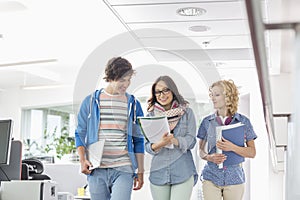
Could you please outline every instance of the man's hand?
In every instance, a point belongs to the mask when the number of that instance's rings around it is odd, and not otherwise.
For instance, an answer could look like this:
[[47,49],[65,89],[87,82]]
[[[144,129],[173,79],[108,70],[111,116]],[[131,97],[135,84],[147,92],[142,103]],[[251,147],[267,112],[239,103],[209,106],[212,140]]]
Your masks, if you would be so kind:
[[134,190],[139,190],[143,187],[144,181],[144,173],[137,173],[137,177],[134,178],[133,189]]
[[80,161],[81,165],[81,171],[82,173],[87,175],[91,173],[93,171],[89,170],[89,167],[92,167],[91,163],[89,161],[85,159],[86,160]]

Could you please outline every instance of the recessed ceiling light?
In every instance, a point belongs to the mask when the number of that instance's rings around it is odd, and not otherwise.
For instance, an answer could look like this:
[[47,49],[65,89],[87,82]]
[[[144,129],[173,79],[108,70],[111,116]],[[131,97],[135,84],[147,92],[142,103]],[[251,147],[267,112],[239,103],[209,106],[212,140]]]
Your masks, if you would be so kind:
[[198,32],[204,32],[210,30],[210,27],[201,25],[196,25],[198,26],[193,26],[189,27],[190,32],[191,31]]
[[211,67],[215,67],[213,68],[217,67],[221,67],[226,65],[226,63],[224,62],[209,62],[205,63],[207,65],[205,66]]
[[19,11],[25,10],[27,9],[25,5],[17,1],[1,1],[0,4],[0,12],[4,12]]
[[177,10],[177,14],[178,14],[182,16],[198,16],[202,15],[206,13],[206,10],[201,8],[195,7],[184,7],[186,8],[181,8]]
[[26,90],[35,90],[50,89],[54,89],[67,87],[71,87],[71,85],[63,84],[58,84],[56,85],[46,85],[30,86],[22,86],[21,89]]
[[40,64],[45,63],[57,62],[59,60],[55,59],[45,59],[43,60],[37,60],[23,61],[19,62],[7,63],[0,63],[0,67],[8,67],[12,66],[25,65]]

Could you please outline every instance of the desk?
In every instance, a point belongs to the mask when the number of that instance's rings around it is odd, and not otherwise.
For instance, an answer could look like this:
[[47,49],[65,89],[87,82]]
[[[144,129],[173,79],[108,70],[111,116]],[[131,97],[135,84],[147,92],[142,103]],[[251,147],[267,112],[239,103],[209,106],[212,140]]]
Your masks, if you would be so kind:
[[90,196],[74,196],[74,200],[90,200]]
[[24,180],[13,180],[11,181],[5,181],[1,182],[1,194],[0,199],[5,200],[15,200],[19,199],[34,200],[38,200],[42,199],[47,200],[57,200],[57,185],[55,182],[47,180],[30,180],[32,181]]

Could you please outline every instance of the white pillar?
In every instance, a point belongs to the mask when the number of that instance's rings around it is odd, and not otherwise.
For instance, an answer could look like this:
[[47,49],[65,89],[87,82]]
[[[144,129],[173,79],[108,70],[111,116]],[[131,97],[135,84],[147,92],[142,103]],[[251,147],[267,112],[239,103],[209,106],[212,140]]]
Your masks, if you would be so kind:
[[300,182],[300,102],[300,78],[299,80],[300,74],[300,55],[299,57],[300,49],[300,24],[296,26],[295,31],[296,35],[295,40],[295,52],[294,75],[293,80],[294,84],[293,92],[294,98],[293,100],[294,112],[292,120],[294,126],[291,132],[290,131],[288,137],[287,154],[287,160],[286,183],[286,200],[293,200],[300,199],[300,188],[299,190]]

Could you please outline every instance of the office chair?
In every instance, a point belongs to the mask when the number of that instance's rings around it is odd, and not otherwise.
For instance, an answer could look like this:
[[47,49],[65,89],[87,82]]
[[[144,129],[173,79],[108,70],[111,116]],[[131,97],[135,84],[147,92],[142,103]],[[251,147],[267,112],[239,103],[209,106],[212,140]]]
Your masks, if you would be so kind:
[[51,180],[51,179],[48,175],[42,174],[44,170],[43,163],[37,159],[24,159],[26,160],[22,160],[22,167],[21,180]]

